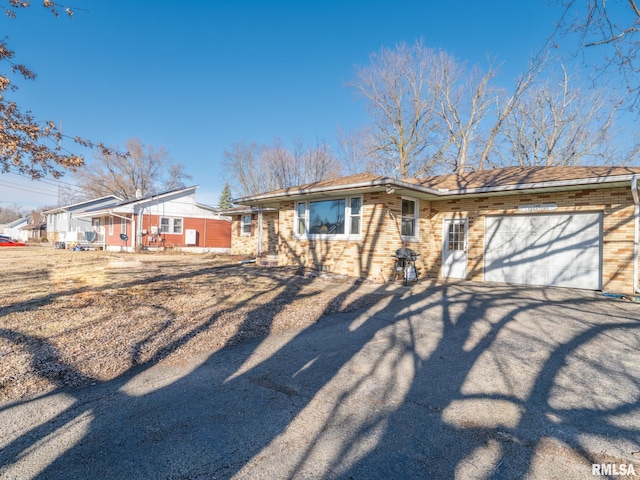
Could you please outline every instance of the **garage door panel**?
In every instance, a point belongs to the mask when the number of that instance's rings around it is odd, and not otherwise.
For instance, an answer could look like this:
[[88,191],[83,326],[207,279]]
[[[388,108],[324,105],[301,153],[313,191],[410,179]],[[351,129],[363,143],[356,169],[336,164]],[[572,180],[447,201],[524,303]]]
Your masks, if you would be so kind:
[[602,217],[600,213],[566,214],[490,217],[485,220],[485,279],[489,281],[541,285],[563,286],[576,288],[601,289],[601,273]]
[[546,232],[549,228],[549,223],[547,218],[543,216],[539,216],[537,217],[530,217],[530,221],[529,223],[531,231],[536,232]]
[[527,284],[538,285],[545,285],[549,284],[549,277],[550,273],[548,268],[538,267],[533,267],[530,271],[530,275],[528,278]]
[[599,264],[600,249],[600,245],[591,245],[584,247],[580,246],[580,250],[572,250],[572,258],[574,262],[579,262],[583,264],[593,265],[597,261]]
[[584,231],[589,230],[593,228],[600,228],[600,216],[594,217],[593,215],[585,214],[581,215],[577,214],[572,216],[571,221],[573,228],[577,231]]
[[599,238],[594,238],[594,232],[589,230],[590,231],[579,231],[573,234],[574,245],[579,246],[584,248],[593,247],[599,247],[600,243]]

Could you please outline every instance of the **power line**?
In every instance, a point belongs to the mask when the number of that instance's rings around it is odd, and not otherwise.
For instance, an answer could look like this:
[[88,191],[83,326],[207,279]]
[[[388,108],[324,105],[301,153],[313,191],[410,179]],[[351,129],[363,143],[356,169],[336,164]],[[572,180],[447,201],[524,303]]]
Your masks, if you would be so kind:
[[25,191],[30,193],[34,193],[46,196],[56,197],[57,199],[57,193],[48,193],[44,191],[27,188],[18,184],[13,183],[9,182],[4,182],[0,181],[0,185],[3,186],[17,190],[20,190]]

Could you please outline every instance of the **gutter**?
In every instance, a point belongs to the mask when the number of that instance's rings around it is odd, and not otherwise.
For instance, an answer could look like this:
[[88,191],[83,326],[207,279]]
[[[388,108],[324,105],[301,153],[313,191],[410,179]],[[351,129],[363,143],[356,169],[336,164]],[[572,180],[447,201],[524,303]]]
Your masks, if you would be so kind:
[[131,221],[132,219],[128,217],[123,216],[115,213],[112,211],[108,211],[108,214],[118,218],[123,219],[127,221]]
[[638,179],[640,175],[633,175],[631,181],[631,189],[634,201],[634,253],[633,257],[634,293],[640,293],[638,274],[639,265],[638,265],[640,246],[640,200],[638,192]]
[[276,193],[268,193],[235,199],[232,203],[248,205],[263,201],[308,194],[331,192],[362,188],[381,187],[402,188],[439,197],[447,197],[478,194],[519,191],[523,190],[552,188],[627,182],[638,175],[618,175],[620,176],[586,178],[569,180],[507,185],[472,188],[465,188],[452,190],[444,188],[437,189],[387,177],[371,181],[323,187],[297,188]]
[[554,181],[531,183],[507,185],[487,187],[470,188],[459,189],[455,190],[443,189],[438,190],[437,194],[443,196],[448,196],[485,193],[506,192],[532,189],[564,187],[588,185],[594,185],[608,183],[626,182],[632,179],[633,175],[624,175],[622,176],[598,177],[558,181]]
[[433,195],[443,195],[438,190],[407,182],[400,180],[385,177],[376,180],[339,185],[304,188],[294,188],[277,193],[268,193],[231,200],[235,204],[246,205],[255,202],[293,196],[327,192],[342,191],[346,189],[368,188],[375,187],[393,187],[410,189],[416,191]]

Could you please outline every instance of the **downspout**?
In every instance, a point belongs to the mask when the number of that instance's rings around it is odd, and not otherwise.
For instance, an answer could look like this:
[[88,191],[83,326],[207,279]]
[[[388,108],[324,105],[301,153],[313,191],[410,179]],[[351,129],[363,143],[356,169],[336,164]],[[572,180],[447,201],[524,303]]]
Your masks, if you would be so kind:
[[258,225],[257,232],[257,256],[260,257],[262,256],[262,223],[263,219],[262,212],[262,206],[259,206],[258,210],[257,221]]
[[638,263],[639,259],[640,241],[640,201],[638,191],[638,181],[639,175],[633,175],[631,182],[631,189],[634,201],[635,210],[634,211],[634,253],[633,257],[634,293],[640,293],[639,280],[638,278],[639,274],[638,270],[639,268]]
[[136,221],[137,213],[134,212],[132,216],[131,214],[131,247],[135,253],[136,249]]

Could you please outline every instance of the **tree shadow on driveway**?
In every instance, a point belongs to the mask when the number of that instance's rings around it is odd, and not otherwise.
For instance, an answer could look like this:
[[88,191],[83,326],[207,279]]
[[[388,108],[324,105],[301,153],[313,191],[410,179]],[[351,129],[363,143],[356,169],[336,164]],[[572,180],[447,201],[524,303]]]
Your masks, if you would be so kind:
[[544,478],[569,474],[579,478],[592,474],[590,464],[606,457],[614,463],[633,463],[633,451],[640,451],[640,324],[637,306],[603,299],[593,293],[556,289],[536,289],[462,283],[403,290],[405,295],[381,297],[380,303],[366,310],[329,316],[305,330],[250,341],[220,351],[180,369],[148,364],[115,380],[84,389],[61,392],[8,406],[0,412],[1,437],[0,474],[19,477],[64,478],[258,478]]

